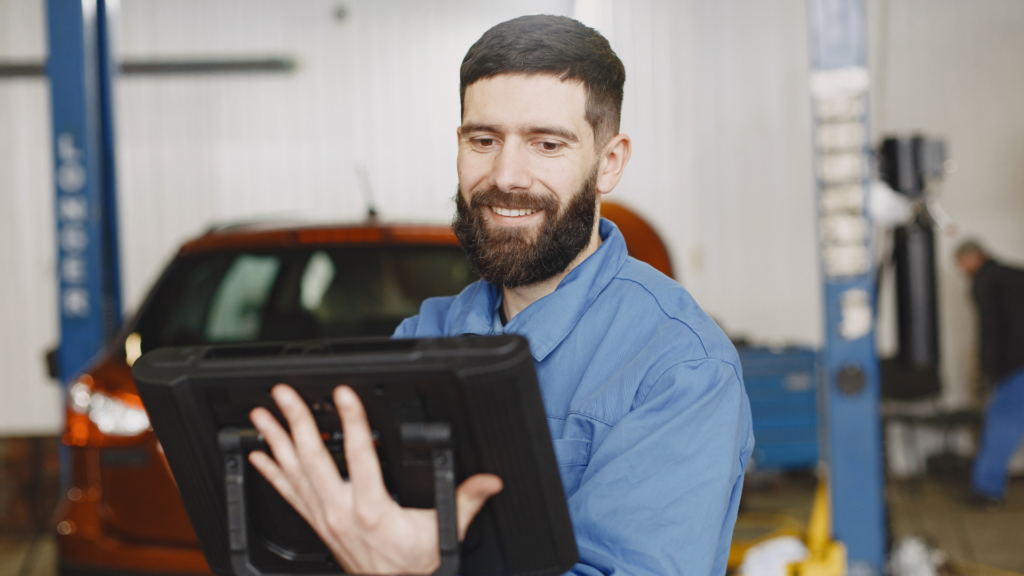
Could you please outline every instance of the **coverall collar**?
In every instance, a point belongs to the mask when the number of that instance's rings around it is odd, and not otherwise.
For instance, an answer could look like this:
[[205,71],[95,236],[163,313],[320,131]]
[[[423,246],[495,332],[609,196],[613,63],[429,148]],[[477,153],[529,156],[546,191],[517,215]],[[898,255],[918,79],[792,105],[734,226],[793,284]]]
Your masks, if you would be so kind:
[[[599,222],[599,233],[602,243],[594,253],[587,258],[562,279],[555,291],[531,304],[504,325],[503,333],[520,335],[528,340],[533,357],[539,362],[544,360],[562,341],[571,331],[599,294],[618,273],[628,255],[625,241],[617,227],[611,222],[602,218]],[[490,335],[495,333],[493,321],[495,308],[502,294],[501,287],[482,281],[467,308],[461,332],[482,335]]]

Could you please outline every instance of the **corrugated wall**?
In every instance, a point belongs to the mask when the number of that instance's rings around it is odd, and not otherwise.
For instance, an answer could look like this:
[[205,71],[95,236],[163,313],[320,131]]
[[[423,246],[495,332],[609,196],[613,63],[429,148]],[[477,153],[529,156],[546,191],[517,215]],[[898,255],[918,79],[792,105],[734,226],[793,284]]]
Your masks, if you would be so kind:
[[693,20],[695,124],[695,181],[697,241],[690,249],[693,289],[700,303],[732,334],[759,342],[819,345],[822,341],[821,281],[818,274],[810,126],[806,2],[802,0],[759,2],[750,0],[725,2],[696,1]]
[[[40,79],[0,79],[0,433],[53,433],[59,422],[59,389],[45,377],[43,354],[55,342],[57,329],[55,274],[52,164],[49,92],[47,84]],[[41,62],[46,52],[42,5],[36,1],[4,0],[0,2],[0,59]]]
[[[295,56],[299,67],[291,74],[123,77],[117,87],[121,236],[126,306],[134,307],[180,242],[216,221],[272,216],[359,219],[366,209],[355,166],[365,166],[382,216],[392,220],[447,222],[455,186],[455,128],[458,124],[458,67],[466,50],[490,25],[526,12],[579,14],[607,32],[628,70],[622,128],[634,138],[634,156],[614,196],[649,218],[668,241],[680,277],[699,302],[731,332],[763,341],[819,344],[821,324],[810,158],[805,1],[785,0],[768,4],[755,0],[605,0],[508,2],[384,0],[123,0],[119,38],[122,55],[138,58],[174,58]],[[1024,53],[1024,36],[989,32],[1024,23],[1024,5],[1014,0],[992,0],[985,11],[956,0],[892,3],[886,128],[920,128],[949,136],[954,154],[965,160],[944,193],[950,213],[1010,257],[1024,257],[1020,236],[1022,179],[1013,157],[1024,151],[1019,137],[1024,80],[1010,55]],[[42,79],[0,81],[0,363],[0,433],[54,429],[58,422],[57,393],[43,375],[42,351],[55,340],[48,87]],[[45,48],[42,0],[0,0],[0,58],[42,59]],[[943,320],[948,354],[960,359],[947,367],[953,387],[965,388],[972,318],[962,282],[943,264]],[[870,1],[870,22],[878,22],[878,0]]]

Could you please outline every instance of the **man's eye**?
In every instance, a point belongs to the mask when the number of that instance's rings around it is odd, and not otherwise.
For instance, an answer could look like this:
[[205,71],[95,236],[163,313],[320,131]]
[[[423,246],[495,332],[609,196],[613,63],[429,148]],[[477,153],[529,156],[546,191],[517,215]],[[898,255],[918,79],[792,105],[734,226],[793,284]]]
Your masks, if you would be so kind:
[[552,152],[560,150],[562,146],[560,143],[554,142],[542,142],[541,145],[542,149],[547,152]]
[[476,140],[477,145],[484,147],[488,147],[494,144],[494,140],[490,138],[480,138]]

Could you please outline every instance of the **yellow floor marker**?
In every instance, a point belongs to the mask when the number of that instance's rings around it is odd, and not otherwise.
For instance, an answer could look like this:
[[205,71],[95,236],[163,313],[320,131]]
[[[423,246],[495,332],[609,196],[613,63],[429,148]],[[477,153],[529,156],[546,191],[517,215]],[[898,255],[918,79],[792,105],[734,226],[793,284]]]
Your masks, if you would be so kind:
[[845,545],[831,539],[831,510],[830,491],[826,480],[819,479],[806,535],[806,541],[809,553],[807,560],[789,565],[789,576],[845,576],[847,569],[847,555]]

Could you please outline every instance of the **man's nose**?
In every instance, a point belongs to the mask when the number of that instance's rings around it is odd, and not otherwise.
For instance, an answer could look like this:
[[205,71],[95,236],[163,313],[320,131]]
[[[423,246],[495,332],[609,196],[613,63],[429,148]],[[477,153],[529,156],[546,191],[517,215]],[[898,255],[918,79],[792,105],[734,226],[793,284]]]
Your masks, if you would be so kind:
[[526,152],[518,145],[510,143],[502,147],[495,160],[494,169],[492,173],[492,179],[494,187],[503,192],[509,192],[529,190],[532,184]]

